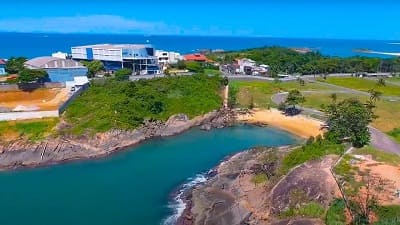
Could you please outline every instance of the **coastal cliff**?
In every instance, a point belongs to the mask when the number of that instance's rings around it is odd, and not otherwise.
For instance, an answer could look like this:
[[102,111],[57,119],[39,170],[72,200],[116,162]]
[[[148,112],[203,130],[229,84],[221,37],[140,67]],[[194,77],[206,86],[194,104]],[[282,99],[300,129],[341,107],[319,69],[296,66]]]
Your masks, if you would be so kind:
[[[315,216],[289,215],[290,208],[299,205],[315,204],[323,208],[328,208],[329,204],[336,197],[341,195],[333,177],[329,170],[336,160],[337,156],[327,156],[319,160],[308,162],[294,168],[288,174],[281,174],[279,168],[280,158],[287,152],[291,150],[288,146],[277,149],[259,148],[239,153],[219,165],[215,171],[216,175],[212,177],[206,182],[194,188],[186,197],[186,208],[182,215],[177,221],[177,225],[210,225],[214,224],[223,225],[257,224],[290,225],[294,224],[315,225],[324,224],[320,217]],[[259,174],[266,174],[261,180]]]
[[78,137],[64,135],[59,137],[51,138],[38,142],[31,142],[24,140],[17,140],[0,145],[0,170],[14,169],[22,167],[32,167],[55,164],[65,161],[101,157],[137,144],[145,140],[155,137],[163,137],[176,135],[196,126],[202,126],[202,129],[220,128],[229,125],[233,119],[229,111],[214,111],[204,115],[189,119],[186,115],[182,114],[171,116],[166,122],[156,121],[146,121],[143,126],[135,130],[111,130],[105,133],[97,134],[93,136],[85,135]]

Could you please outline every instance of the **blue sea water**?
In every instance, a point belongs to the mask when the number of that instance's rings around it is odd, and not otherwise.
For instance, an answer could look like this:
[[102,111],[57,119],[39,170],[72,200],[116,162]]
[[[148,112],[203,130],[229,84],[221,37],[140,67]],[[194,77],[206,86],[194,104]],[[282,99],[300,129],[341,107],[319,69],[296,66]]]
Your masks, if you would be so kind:
[[98,225],[150,225],[171,224],[175,221],[173,215],[182,210],[182,202],[171,199],[171,194],[183,184],[190,185],[205,178],[198,175],[209,170],[225,157],[253,146],[278,146],[296,143],[298,139],[287,133],[276,129],[251,126],[247,125],[209,131],[209,132],[193,129],[178,136],[151,140],[141,144],[129,150],[112,155],[103,159],[70,163],[50,167],[4,172],[0,172],[0,225],[69,225],[73,224]]
[[156,49],[175,51],[182,53],[190,53],[200,49],[213,49],[236,50],[268,46],[278,46],[300,48],[310,48],[326,55],[346,57],[351,56],[360,55],[386,57],[381,55],[365,54],[355,53],[353,49],[370,49],[375,51],[390,52],[400,52],[400,45],[392,44],[400,41],[374,40],[348,40],[326,39],[307,39],[285,38],[251,37],[218,37],[196,36],[155,36],[133,35],[97,34],[49,34],[27,33],[0,33],[0,58],[9,58],[13,56],[24,56],[30,58],[40,56],[49,55],[55,51],[70,52],[70,47],[82,45],[105,43],[149,43],[154,45]]

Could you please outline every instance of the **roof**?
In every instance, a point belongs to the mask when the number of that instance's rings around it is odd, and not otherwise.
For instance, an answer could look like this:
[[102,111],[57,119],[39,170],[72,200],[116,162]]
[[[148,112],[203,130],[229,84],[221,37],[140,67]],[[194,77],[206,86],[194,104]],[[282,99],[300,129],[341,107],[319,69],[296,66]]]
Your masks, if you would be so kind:
[[2,59],[0,59],[0,65],[5,65],[6,63],[6,61]]
[[[33,69],[37,69],[42,68],[42,69],[49,68],[84,68],[84,66],[80,63],[76,61],[69,59],[61,59],[61,58],[45,56],[46,57],[40,57],[34,58],[26,62],[25,61],[25,66],[29,67]],[[60,62],[62,63],[57,63]]]
[[182,56],[184,57],[184,60],[189,61],[201,61],[205,62],[210,60],[204,55],[200,54],[190,54]]
[[104,49],[140,49],[152,47],[151,45],[147,44],[94,44],[94,45],[76,46],[71,48],[92,48],[97,49],[95,48]]

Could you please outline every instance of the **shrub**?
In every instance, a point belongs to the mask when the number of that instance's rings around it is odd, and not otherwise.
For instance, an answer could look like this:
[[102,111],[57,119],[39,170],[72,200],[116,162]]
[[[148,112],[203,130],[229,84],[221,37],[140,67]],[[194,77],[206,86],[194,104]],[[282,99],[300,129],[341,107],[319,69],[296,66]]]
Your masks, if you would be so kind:
[[345,210],[346,206],[344,200],[342,199],[335,199],[331,204],[327,212],[325,220],[326,225],[346,225],[346,221]]

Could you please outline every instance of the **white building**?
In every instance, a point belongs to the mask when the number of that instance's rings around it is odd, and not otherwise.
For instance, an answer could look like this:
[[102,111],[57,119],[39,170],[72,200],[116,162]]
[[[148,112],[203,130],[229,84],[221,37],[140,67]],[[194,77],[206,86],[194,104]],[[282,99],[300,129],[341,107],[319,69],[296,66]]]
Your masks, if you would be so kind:
[[67,59],[68,54],[67,53],[59,52],[55,52],[57,53],[53,53],[52,56],[53,57],[63,59]]
[[236,72],[243,73],[250,75],[252,74],[253,67],[254,68],[256,66],[256,62],[253,60],[245,58],[241,59],[238,59],[239,71]]
[[158,62],[163,65],[170,64],[175,64],[179,62],[177,61],[183,60],[183,58],[180,53],[175,52],[171,52],[160,50],[156,50],[156,57],[158,58]]
[[98,44],[96,45],[79,46],[71,48],[72,58],[78,60],[90,60],[88,61],[97,60],[102,61],[106,70],[111,72],[116,71],[122,68],[128,68],[132,69],[133,73],[137,75],[144,74],[156,74],[160,73],[154,48],[150,45],[126,44]]

